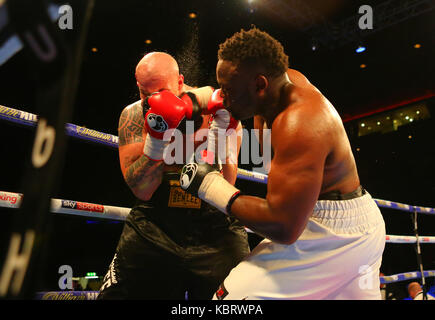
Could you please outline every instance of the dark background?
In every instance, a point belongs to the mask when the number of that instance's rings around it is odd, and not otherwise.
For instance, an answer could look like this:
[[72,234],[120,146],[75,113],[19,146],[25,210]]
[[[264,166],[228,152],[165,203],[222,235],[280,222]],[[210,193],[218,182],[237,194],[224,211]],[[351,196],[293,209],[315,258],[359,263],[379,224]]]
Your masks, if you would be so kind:
[[[394,132],[358,137],[353,117],[412,100],[425,100],[432,115],[435,111],[434,46],[435,11],[417,12],[411,10],[399,11],[411,1],[351,1],[347,0],[291,1],[266,0],[260,1],[140,1],[136,0],[108,1],[98,0],[95,6],[87,38],[78,91],[71,123],[115,135],[120,113],[124,107],[138,99],[134,76],[135,66],[144,53],[152,51],[166,51],[177,58],[186,83],[196,86],[215,85],[215,69],[218,45],[235,32],[254,24],[280,41],[289,57],[291,67],[300,71],[332,102],[343,118],[358,164],[361,182],[375,198],[435,208],[434,139],[434,119],[427,119],[405,126]],[[75,276],[83,276],[87,271],[103,275],[112,258],[123,223],[54,214],[44,290],[57,290],[58,268],[64,264],[71,265]],[[63,173],[60,177],[60,186],[52,197],[117,206],[131,207],[135,199],[122,179],[116,150],[69,138]],[[0,191],[22,192],[24,182],[20,177],[33,139],[34,130],[0,122],[1,149]],[[0,68],[0,104],[33,113],[35,88],[24,53],[20,52]],[[387,244],[383,259],[382,270],[386,275],[419,270],[413,245]],[[413,235],[411,214],[382,208],[388,235]],[[84,1],[70,1],[74,14],[74,29],[60,32],[73,45],[82,27]],[[357,25],[358,9],[364,3],[373,7],[375,21],[373,31],[359,30]],[[8,230],[14,210],[0,208],[2,216],[1,252],[4,257],[8,239]],[[435,270],[435,250],[431,244],[421,244],[425,270]],[[435,235],[435,217],[421,215],[419,219],[420,235]],[[239,180],[236,185],[247,193],[265,196],[266,186]],[[391,286],[399,297],[404,294],[404,282]],[[365,52],[357,54],[354,49],[363,42],[367,48]],[[345,20],[356,16],[354,24],[342,24]],[[196,19],[188,18],[190,11],[198,14]],[[251,129],[253,121],[245,121],[244,125]],[[421,8],[429,8],[429,2],[422,2]],[[382,4],[390,4],[390,10],[383,9]],[[420,49],[413,48],[416,43],[422,44]],[[253,236],[251,240],[254,245],[258,239]],[[251,169],[248,164],[241,167]]]

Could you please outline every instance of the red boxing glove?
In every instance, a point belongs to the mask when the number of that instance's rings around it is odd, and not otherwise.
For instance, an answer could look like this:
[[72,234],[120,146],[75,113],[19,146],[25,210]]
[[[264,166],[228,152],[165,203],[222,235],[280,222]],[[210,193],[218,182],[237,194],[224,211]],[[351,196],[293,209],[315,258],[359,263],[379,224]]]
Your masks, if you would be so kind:
[[233,137],[239,124],[239,121],[233,118],[230,113],[225,107],[223,103],[223,98],[221,95],[221,90],[217,89],[212,95],[208,103],[207,108],[208,112],[212,114],[210,118],[209,126],[207,150],[209,155],[208,158],[208,164],[212,160],[216,160],[219,167],[228,161],[231,163],[237,163],[237,139],[227,139],[231,134]]
[[225,107],[223,103],[223,99],[221,95],[221,89],[216,89],[213,93],[208,103],[207,108],[208,113],[210,113],[213,115],[210,118],[209,126],[211,126],[213,122],[219,129],[224,129],[227,133],[231,129],[236,129],[239,123],[239,121],[233,118],[230,113]]
[[182,100],[168,90],[163,90],[146,98],[144,106],[149,108],[145,116],[145,125],[149,134],[153,137],[162,140],[165,132],[168,130],[177,128],[181,121],[186,117],[189,119],[192,118],[193,112],[193,103],[191,98],[186,94]]
[[168,90],[164,90],[153,94],[145,99],[143,107],[148,109],[145,115],[145,124],[148,134],[145,143],[144,150],[144,154],[151,159],[156,160],[162,160],[164,148],[169,144],[169,139],[172,134],[164,140],[165,132],[176,129],[184,118],[192,119],[200,114],[200,109],[194,95],[185,94],[181,99]]

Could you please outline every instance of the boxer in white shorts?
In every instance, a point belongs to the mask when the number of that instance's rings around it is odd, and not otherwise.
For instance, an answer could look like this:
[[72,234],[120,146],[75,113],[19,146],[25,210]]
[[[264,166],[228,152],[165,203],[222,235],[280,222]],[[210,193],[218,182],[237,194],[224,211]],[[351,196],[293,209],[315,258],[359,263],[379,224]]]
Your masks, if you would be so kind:
[[253,28],[247,31],[243,30],[235,34],[220,45],[216,72],[224,107],[239,121],[256,116],[255,123],[260,129],[265,126],[271,129],[271,145],[273,156],[268,174],[267,193],[265,198],[246,195],[225,180],[218,171],[207,163],[186,165],[180,178],[181,187],[202,199],[227,214],[235,217],[251,230],[265,238],[246,259],[233,269],[215,293],[215,299],[380,299],[379,272],[385,241],[385,225],[381,214],[374,200],[361,186],[356,164],[347,135],[340,117],[331,103],[300,72],[288,68],[288,58],[281,44],[265,32]]
[[233,300],[246,299],[329,299],[381,299],[380,292],[379,270],[385,243],[385,230],[384,223],[377,206],[368,193],[360,197],[349,200],[333,201],[325,200],[317,202],[310,218],[304,230],[296,242],[290,245],[279,244],[266,239],[261,242],[243,262],[233,269],[215,295],[215,299],[229,299]]

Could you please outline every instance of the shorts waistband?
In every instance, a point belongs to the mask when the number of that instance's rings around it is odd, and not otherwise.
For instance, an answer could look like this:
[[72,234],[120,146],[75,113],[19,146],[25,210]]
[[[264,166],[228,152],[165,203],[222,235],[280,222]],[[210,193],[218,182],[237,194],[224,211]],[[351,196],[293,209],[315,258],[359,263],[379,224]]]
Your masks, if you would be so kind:
[[342,194],[337,190],[335,190],[319,195],[318,200],[348,200],[356,198],[363,196],[366,192],[366,190],[360,185],[358,188],[351,192],[350,193]]
[[333,230],[346,233],[361,232],[367,232],[367,231],[383,222],[382,215],[376,203],[367,191],[363,196],[357,198],[346,200],[320,200],[316,202],[313,212],[310,218],[311,219]]

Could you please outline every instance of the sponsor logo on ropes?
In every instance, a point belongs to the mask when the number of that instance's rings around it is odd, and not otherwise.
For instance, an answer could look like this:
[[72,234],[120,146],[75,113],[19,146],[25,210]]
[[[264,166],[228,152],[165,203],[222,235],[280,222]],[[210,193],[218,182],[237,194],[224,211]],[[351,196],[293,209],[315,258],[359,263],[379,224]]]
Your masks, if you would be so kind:
[[0,106],[0,114],[1,114],[6,116],[17,117],[20,115],[20,111],[15,109],[9,108],[4,106]]
[[77,134],[81,135],[82,136],[86,136],[105,141],[117,142],[117,140],[113,135],[96,131],[91,129],[86,128],[77,126],[76,129]]
[[87,203],[74,201],[68,200],[62,200],[62,208],[66,208],[71,209],[86,211],[103,213],[104,211],[104,206],[102,205]]
[[69,300],[73,301],[78,300],[96,300],[98,295],[98,292],[81,292],[77,291],[69,292],[54,291],[52,292],[48,292],[37,294],[37,298],[41,300]]
[[0,193],[0,200],[3,201],[7,202],[11,204],[16,204],[18,200],[18,196],[16,196],[9,194],[1,192]]

